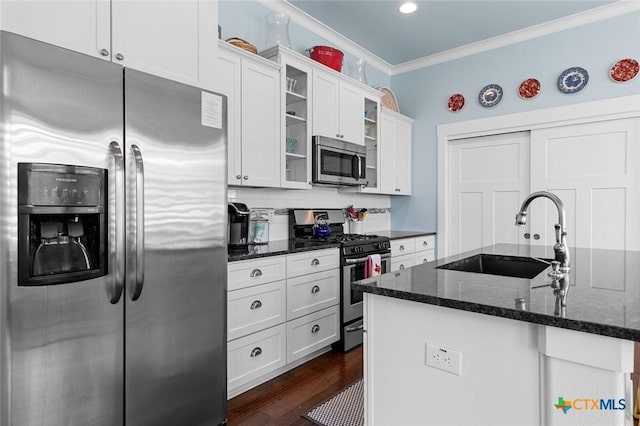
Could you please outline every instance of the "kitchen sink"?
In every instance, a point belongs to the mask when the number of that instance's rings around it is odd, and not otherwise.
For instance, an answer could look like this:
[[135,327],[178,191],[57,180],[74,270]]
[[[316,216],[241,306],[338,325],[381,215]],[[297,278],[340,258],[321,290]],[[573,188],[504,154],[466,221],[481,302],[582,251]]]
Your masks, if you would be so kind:
[[481,253],[476,255],[442,265],[436,268],[461,271],[513,277],[531,279],[550,266],[550,260],[525,257],[511,256]]

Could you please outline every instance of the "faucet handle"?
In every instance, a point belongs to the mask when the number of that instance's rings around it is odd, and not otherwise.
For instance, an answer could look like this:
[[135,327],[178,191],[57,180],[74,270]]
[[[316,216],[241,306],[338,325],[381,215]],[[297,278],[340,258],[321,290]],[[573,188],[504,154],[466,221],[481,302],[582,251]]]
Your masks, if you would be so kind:
[[551,263],[552,271],[548,273],[548,276],[554,280],[554,281],[559,280],[563,278],[565,274],[564,273],[560,271],[560,263],[561,262],[553,260],[555,261],[551,261]]

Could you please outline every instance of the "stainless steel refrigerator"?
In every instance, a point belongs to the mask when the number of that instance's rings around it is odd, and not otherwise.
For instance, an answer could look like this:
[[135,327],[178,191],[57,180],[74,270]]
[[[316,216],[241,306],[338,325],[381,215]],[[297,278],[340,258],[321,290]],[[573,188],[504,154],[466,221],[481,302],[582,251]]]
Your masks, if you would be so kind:
[[0,425],[212,425],[226,422],[226,97],[1,31],[0,36],[0,344]]

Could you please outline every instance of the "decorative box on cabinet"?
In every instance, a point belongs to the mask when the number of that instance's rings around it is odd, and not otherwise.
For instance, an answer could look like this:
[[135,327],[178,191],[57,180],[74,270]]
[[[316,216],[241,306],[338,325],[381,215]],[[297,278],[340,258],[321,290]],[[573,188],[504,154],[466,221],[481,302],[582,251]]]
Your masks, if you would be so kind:
[[228,184],[238,186],[281,187],[280,100],[280,66],[270,61],[224,42],[220,42],[218,56],[219,68],[217,72],[220,91],[228,96]]
[[283,171],[280,185],[284,188],[311,189],[311,129],[312,107],[311,103],[312,95],[312,66],[308,63],[309,59],[290,49],[279,45],[259,53],[260,55],[281,65],[280,89],[281,97],[281,127],[282,131],[281,146]]
[[[15,33],[152,74],[215,91],[214,79],[217,45],[217,29],[218,17],[217,0],[189,0],[177,2],[164,2],[107,0],[45,1],[3,0],[0,4],[0,25],[3,30]],[[144,31],[139,25],[144,21]]]
[[381,158],[380,171],[380,192],[385,194],[398,195],[411,195],[411,170],[412,164],[411,160],[412,148],[412,127],[413,119],[382,107],[380,114],[380,142],[381,146],[380,151]]

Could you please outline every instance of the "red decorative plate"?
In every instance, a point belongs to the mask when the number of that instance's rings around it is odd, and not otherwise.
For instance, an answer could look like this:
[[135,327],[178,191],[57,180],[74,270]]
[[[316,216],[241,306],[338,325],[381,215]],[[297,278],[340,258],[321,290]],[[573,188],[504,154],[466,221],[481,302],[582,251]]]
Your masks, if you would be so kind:
[[625,82],[630,80],[634,78],[638,73],[640,69],[640,66],[637,60],[629,58],[625,58],[627,59],[622,59],[615,63],[611,68],[609,74],[611,79],[615,82]]
[[530,99],[538,95],[541,89],[541,85],[538,79],[533,78],[529,78],[521,83],[519,87],[518,92],[519,96],[524,99]]
[[465,103],[465,99],[463,95],[458,93],[453,95],[448,99],[447,107],[448,106],[449,111],[454,112],[456,112],[460,110],[464,107]]

